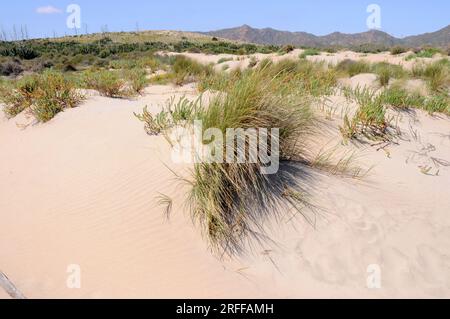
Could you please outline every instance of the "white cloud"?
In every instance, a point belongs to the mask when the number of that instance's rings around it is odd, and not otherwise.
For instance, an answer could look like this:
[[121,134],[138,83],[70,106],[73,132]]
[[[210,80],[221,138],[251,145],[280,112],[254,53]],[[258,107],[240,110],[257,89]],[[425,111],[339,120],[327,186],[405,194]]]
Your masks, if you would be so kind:
[[62,13],[62,10],[59,9],[50,5],[48,6],[38,7],[36,10],[37,13],[40,14],[55,14]]

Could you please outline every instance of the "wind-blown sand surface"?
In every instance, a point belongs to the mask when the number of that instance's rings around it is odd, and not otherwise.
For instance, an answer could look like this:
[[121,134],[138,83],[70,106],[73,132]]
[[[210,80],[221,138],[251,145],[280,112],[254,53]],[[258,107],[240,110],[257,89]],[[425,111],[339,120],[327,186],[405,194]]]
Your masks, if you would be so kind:
[[[397,55],[393,55],[389,52],[363,54],[350,51],[340,51],[335,53],[328,53],[322,52],[318,55],[307,56],[306,59],[312,62],[323,62],[335,65],[347,59],[358,61],[365,61],[370,63],[385,62],[402,66],[406,69],[410,70],[416,62],[430,63],[446,57],[438,54],[431,58],[417,58],[409,60],[405,59],[414,52],[407,52]],[[252,59],[256,59],[256,61],[261,61],[268,58],[275,62],[287,59],[297,59],[306,50],[296,49],[288,53],[281,55],[276,53],[268,54],[259,53],[242,56],[237,56],[228,54],[208,55],[201,53],[185,53],[159,52],[163,54],[176,55],[184,55],[201,63],[206,64],[214,63],[216,70],[221,70],[224,65],[228,65],[230,71],[234,69],[247,67]],[[221,59],[232,59],[219,64],[216,63]]]
[[[315,227],[310,226],[300,215],[293,218],[292,211],[280,220],[266,222],[268,236],[273,240],[234,260],[213,255],[191,220],[183,201],[188,187],[175,180],[170,169],[185,175],[190,166],[174,165],[170,157],[170,146],[163,137],[151,137],[145,134],[142,124],[132,115],[146,105],[156,113],[170,96],[196,98],[195,85],[188,85],[180,88],[169,86],[150,86],[138,100],[108,99],[92,93],[80,107],[63,112],[48,123],[23,127],[32,121],[22,115],[12,120],[0,119],[0,268],[28,298],[210,298],[273,297],[277,298],[346,297],[358,298],[397,297],[450,297],[450,162],[450,118],[440,115],[432,117],[420,111],[396,114],[402,134],[397,144],[386,146],[354,145],[342,146],[338,127],[347,104],[343,97],[334,96],[316,111],[323,119],[325,128],[317,139],[320,147],[356,150],[361,166],[373,169],[361,180],[332,176],[305,168],[305,185],[314,204],[318,207]],[[81,289],[67,289],[67,267],[73,263],[81,266]],[[173,196],[175,207],[168,221],[155,198],[161,193]],[[381,268],[381,289],[367,288],[368,267],[375,264]],[[320,109],[332,115],[328,120]]]

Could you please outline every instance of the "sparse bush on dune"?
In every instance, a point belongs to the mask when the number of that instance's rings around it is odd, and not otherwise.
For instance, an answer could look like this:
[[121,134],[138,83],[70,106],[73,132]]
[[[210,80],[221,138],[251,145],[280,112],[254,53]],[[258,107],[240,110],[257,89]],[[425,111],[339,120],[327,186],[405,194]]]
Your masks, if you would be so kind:
[[42,122],[46,122],[50,120],[58,113],[67,108],[71,108],[76,107],[83,98],[76,90],[74,84],[60,73],[53,71],[47,71],[40,75],[34,75],[25,77],[15,82],[7,88],[3,87],[1,97],[2,101],[5,105],[4,111],[8,117],[13,117],[27,109],[33,114],[38,121]]
[[418,49],[414,51],[414,54],[411,54],[408,56],[406,58],[407,61],[417,58],[432,58],[437,54],[445,54],[443,53],[445,52],[438,48],[429,48]]
[[26,109],[30,107],[33,101],[33,94],[36,89],[38,85],[38,81],[36,76],[29,76],[13,82],[8,82],[2,83],[0,93],[0,98],[1,102],[5,105],[3,109],[4,112],[7,117],[10,118],[14,117],[19,114]]
[[397,55],[407,52],[407,48],[400,46],[396,46],[391,48],[390,53],[393,55]]
[[145,123],[145,129],[148,135],[157,135],[161,133],[168,128],[169,124],[169,113],[164,111],[159,113],[158,115],[154,116],[148,111],[148,107],[146,105],[143,110],[142,114],[133,113],[140,121]]
[[166,107],[160,112],[154,116],[149,112],[147,106],[143,109],[142,114],[133,113],[141,122],[145,123],[145,129],[148,135],[155,135],[164,134],[169,129],[179,125],[185,126],[192,124],[191,122],[197,118],[201,108],[199,104],[200,98],[195,101],[191,101],[183,97],[182,97],[177,100],[173,96],[168,102]]
[[46,122],[52,119],[57,114],[65,109],[76,107],[79,104],[83,97],[78,93],[76,91],[75,87],[72,82],[67,79],[60,73],[52,71],[46,71],[39,78],[38,88],[33,92],[33,103],[30,108],[33,115],[41,122]]
[[147,85],[148,83],[147,74],[145,70],[136,68],[135,69],[127,70],[124,71],[124,78],[128,81],[132,91],[136,94],[141,94],[144,89]]
[[442,53],[442,50],[437,48],[433,48],[429,47],[431,48],[425,48],[420,51],[421,52],[416,53],[416,57],[421,58],[431,58],[435,56],[436,54],[441,53]]
[[162,64],[158,59],[158,57],[151,55],[147,55],[147,56],[131,58],[129,57],[122,59],[114,60],[109,62],[109,67],[116,70],[131,70],[139,68],[143,69],[148,68],[153,72],[161,68]]
[[112,69],[118,70],[123,69],[133,69],[139,67],[140,67],[139,63],[137,60],[121,59],[120,60],[116,60],[110,61],[109,66]]
[[11,60],[0,64],[0,75],[7,76],[16,76],[20,74],[25,70],[19,60]]
[[362,44],[358,46],[356,46],[350,47],[351,50],[355,52],[366,53],[366,54],[371,53],[375,54],[378,53],[389,51],[390,48],[387,46],[379,44],[373,43],[368,43],[366,44]]
[[340,48],[336,46],[335,47],[331,46],[333,47],[328,47],[324,48],[324,51],[331,54],[336,53],[340,50]]
[[101,70],[99,71],[89,71],[84,74],[84,86],[89,89],[93,89],[98,91],[102,95],[109,97],[115,98],[126,97],[130,95],[130,90],[127,88],[126,81],[120,77],[120,76],[117,72],[105,70]]
[[284,52],[282,53],[287,54],[295,50],[295,46],[291,45],[285,45],[285,46],[281,48],[281,52]]

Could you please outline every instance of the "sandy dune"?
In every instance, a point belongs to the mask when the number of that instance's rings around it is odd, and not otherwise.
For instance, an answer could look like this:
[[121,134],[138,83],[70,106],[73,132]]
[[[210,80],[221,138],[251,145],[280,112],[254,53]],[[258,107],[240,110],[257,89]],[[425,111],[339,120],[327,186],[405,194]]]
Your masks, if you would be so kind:
[[[212,255],[184,206],[184,195],[189,189],[177,181],[168,167],[180,174],[187,174],[189,167],[173,164],[170,157],[170,147],[164,138],[146,136],[142,124],[132,115],[146,105],[155,113],[172,96],[196,98],[195,85],[181,87],[155,86],[147,88],[144,96],[134,100],[107,99],[92,92],[82,106],[60,114],[47,124],[33,125],[23,114],[12,120],[0,119],[0,268],[28,298],[154,298],[273,297],[277,298],[346,297],[358,298],[397,297],[450,297],[450,117],[439,116],[432,117],[420,111],[394,114],[402,133],[397,145],[342,145],[338,129],[347,103],[343,97],[335,96],[316,110],[325,123],[317,146],[357,151],[360,166],[371,169],[367,177],[360,180],[333,176],[305,168],[305,187],[317,208],[316,227],[307,224],[303,218],[288,211],[282,221],[266,221],[267,232],[274,242],[255,248],[248,255],[231,260]],[[66,284],[68,266],[73,264],[81,266],[81,289],[69,289]],[[172,216],[168,221],[156,201],[159,192],[172,196],[175,204]],[[370,290],[366,284],[372,264],[381,270],[381,288]],[[232,61],[237,65],[246,61]]]
[[[328,53],[322,52],[318,55],[312,56],[307,56],[306,59],[313,62],[323,62],[328,64],[335,65],[347,59],[358,61],[365,61],[370,63],[385,62],[402,66],[406,69],[411,69],[416,62],[430,63],[446,57],[438,54],[432,58],[418,58],[407,61],[406,57],[414,52],[407,52],[394,56],[389,52],[378,53],[376,54],[372,53],[366,54],[349,51],[340,51],[335,53]],[[228,65],[230,70],[246,68],[252,59],[256,59],[256,61],[261,61],[265,59],[269,59],[276,62],[286,59],[297,59],[306,50],[296,49],[286,54],[280,55],[276,53],[266,54],[259,53],[242,56],[237,56],[229,54],[208,55],[203,53],[185,53],[159,52],[159,54],[177,55],[181,54],[204,64],[214,64],[215,70],[221,70],[224,65]],[[231,59],[218,65],[220,59]]]

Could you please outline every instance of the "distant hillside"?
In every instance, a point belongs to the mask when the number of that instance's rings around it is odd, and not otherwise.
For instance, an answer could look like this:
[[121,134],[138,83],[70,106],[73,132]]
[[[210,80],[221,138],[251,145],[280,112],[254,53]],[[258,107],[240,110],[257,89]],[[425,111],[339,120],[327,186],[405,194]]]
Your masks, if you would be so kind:
[[368,44],[389,47],[397,45],[403,45],[416,47],[428,45],[442,47],[446,47],[450,45],[450,25],[436,32],[413,36],[402,39],[397,38],[381,31],[373,30],[361,33],[351,34],[346,34],[337,32],[323,36],[316,36],[312,34],[303,32],[297,32],[281,31],[269,28],[261,29],[253,28],[247,25],[235,28],[225,29],[202,33],[207,35],[245,42],[249,42],[259,44],[286,45],[291,44],[299,46],[316,47],[336,46],[345,47],[351,47],[364,45]]
[[424,45],[439,46],[446,47],[450,46],[450,25],[442,29],[432,33],[427,33],[420,35],[407,37],[402,40],[406,45],[410,45],[415,46]]

